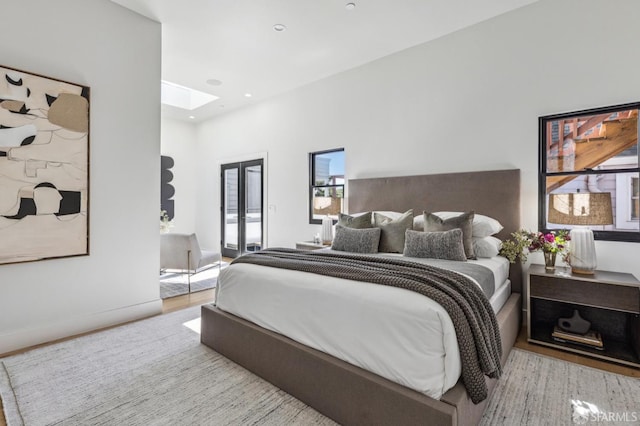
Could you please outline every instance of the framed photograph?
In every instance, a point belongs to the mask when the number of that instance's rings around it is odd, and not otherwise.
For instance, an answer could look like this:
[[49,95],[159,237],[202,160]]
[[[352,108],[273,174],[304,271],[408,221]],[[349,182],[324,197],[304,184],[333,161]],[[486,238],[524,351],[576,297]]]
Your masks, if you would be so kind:
[[67,82],[6,67],[0,65],[0,264],[15,263],[89,254],[88,212],[89,180],[89,87]]

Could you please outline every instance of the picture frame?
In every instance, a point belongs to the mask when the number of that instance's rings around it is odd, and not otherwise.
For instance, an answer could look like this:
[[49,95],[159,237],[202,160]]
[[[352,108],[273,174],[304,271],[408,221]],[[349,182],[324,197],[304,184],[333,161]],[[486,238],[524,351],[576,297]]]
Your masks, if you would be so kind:
[[89,254],[89,181],[90,87],[0,65],[0,265]]

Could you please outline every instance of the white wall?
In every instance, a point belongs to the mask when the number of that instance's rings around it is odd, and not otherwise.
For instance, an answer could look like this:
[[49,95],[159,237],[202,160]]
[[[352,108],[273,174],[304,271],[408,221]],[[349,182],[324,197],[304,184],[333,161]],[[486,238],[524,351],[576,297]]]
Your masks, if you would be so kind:
[[[640,63],[635,44],[640,38],[640,1],[620,0],[613,3],[603,0],[542,0],[537,3],[484,22],[456,33],[323,80],[259,104],[221,116],[200,125],[198,129],[198,168],[201,175],[198,227],[218,233],[219,172],[207,166],[219,158],[259,151],[269,151],[269,204],[277,207],[268,220],[269,246],[291,246],[297,240],[310,239],[320,228],[307,223],[308,183],[308,152],[339,147],[345,147],[347,178],[355,178],[511,168],[522,170],[522,225],[531,229],[537,229],[537,202],[538,116],[640,100],[640,79],[635,75]],[[640,278],[640,244],[630,243],[597,242],[600,268],[631,272]],[[535,254],[530,258],[539,264],[543,260]]]
[[159,263],[158,201],[159,196],[160,114],[160,62],[161,32],[160,25],[105,0],[26,0],[3,3],[0,31],[0,57],[3,65],[90,86],[90,256],[86,256],[0,266],[0,353],[92,329],[160,312],[158,277]]
[[199,197],[196,179],[197,173],[193,166],[197,159],[195,125],[170,118],[162,118],[161,133],[161,153],[174,159],[175,165],[171,170],[174,177],[171,183],[175,189],[174,202],[175,216],[171,232],[180,233],[191,233],[196,231],[196,202]]

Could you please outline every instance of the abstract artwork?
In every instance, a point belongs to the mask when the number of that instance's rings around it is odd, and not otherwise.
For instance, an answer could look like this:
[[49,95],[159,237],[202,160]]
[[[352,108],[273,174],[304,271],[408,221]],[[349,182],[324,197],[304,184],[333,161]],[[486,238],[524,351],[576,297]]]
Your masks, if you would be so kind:
[[175,187],[171,183],[174,177],[171,170],[174,166],[174,159],[169,156],[161,156],[161,210],[165,211],[169,220],[173,220],[175,215],[174,202]]
[[89,128],[89,88],[83,86],[0,66],[0,264],[14,263],[88,254]]

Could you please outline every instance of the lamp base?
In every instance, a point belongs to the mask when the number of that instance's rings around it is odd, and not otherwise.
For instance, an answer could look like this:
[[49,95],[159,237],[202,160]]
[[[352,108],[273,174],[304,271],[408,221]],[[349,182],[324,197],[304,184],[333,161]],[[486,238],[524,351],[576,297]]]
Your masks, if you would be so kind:
[[577,227],[570,230],[570,260],[569,262],[573,272],[580,274],[594,274],[597,265],[594,238],[592,230],[588,228]]
[[594,275],[594,270],[588,270],[580,269],[572,267],[571,269],[571,273],[573,274],[588,275]]

